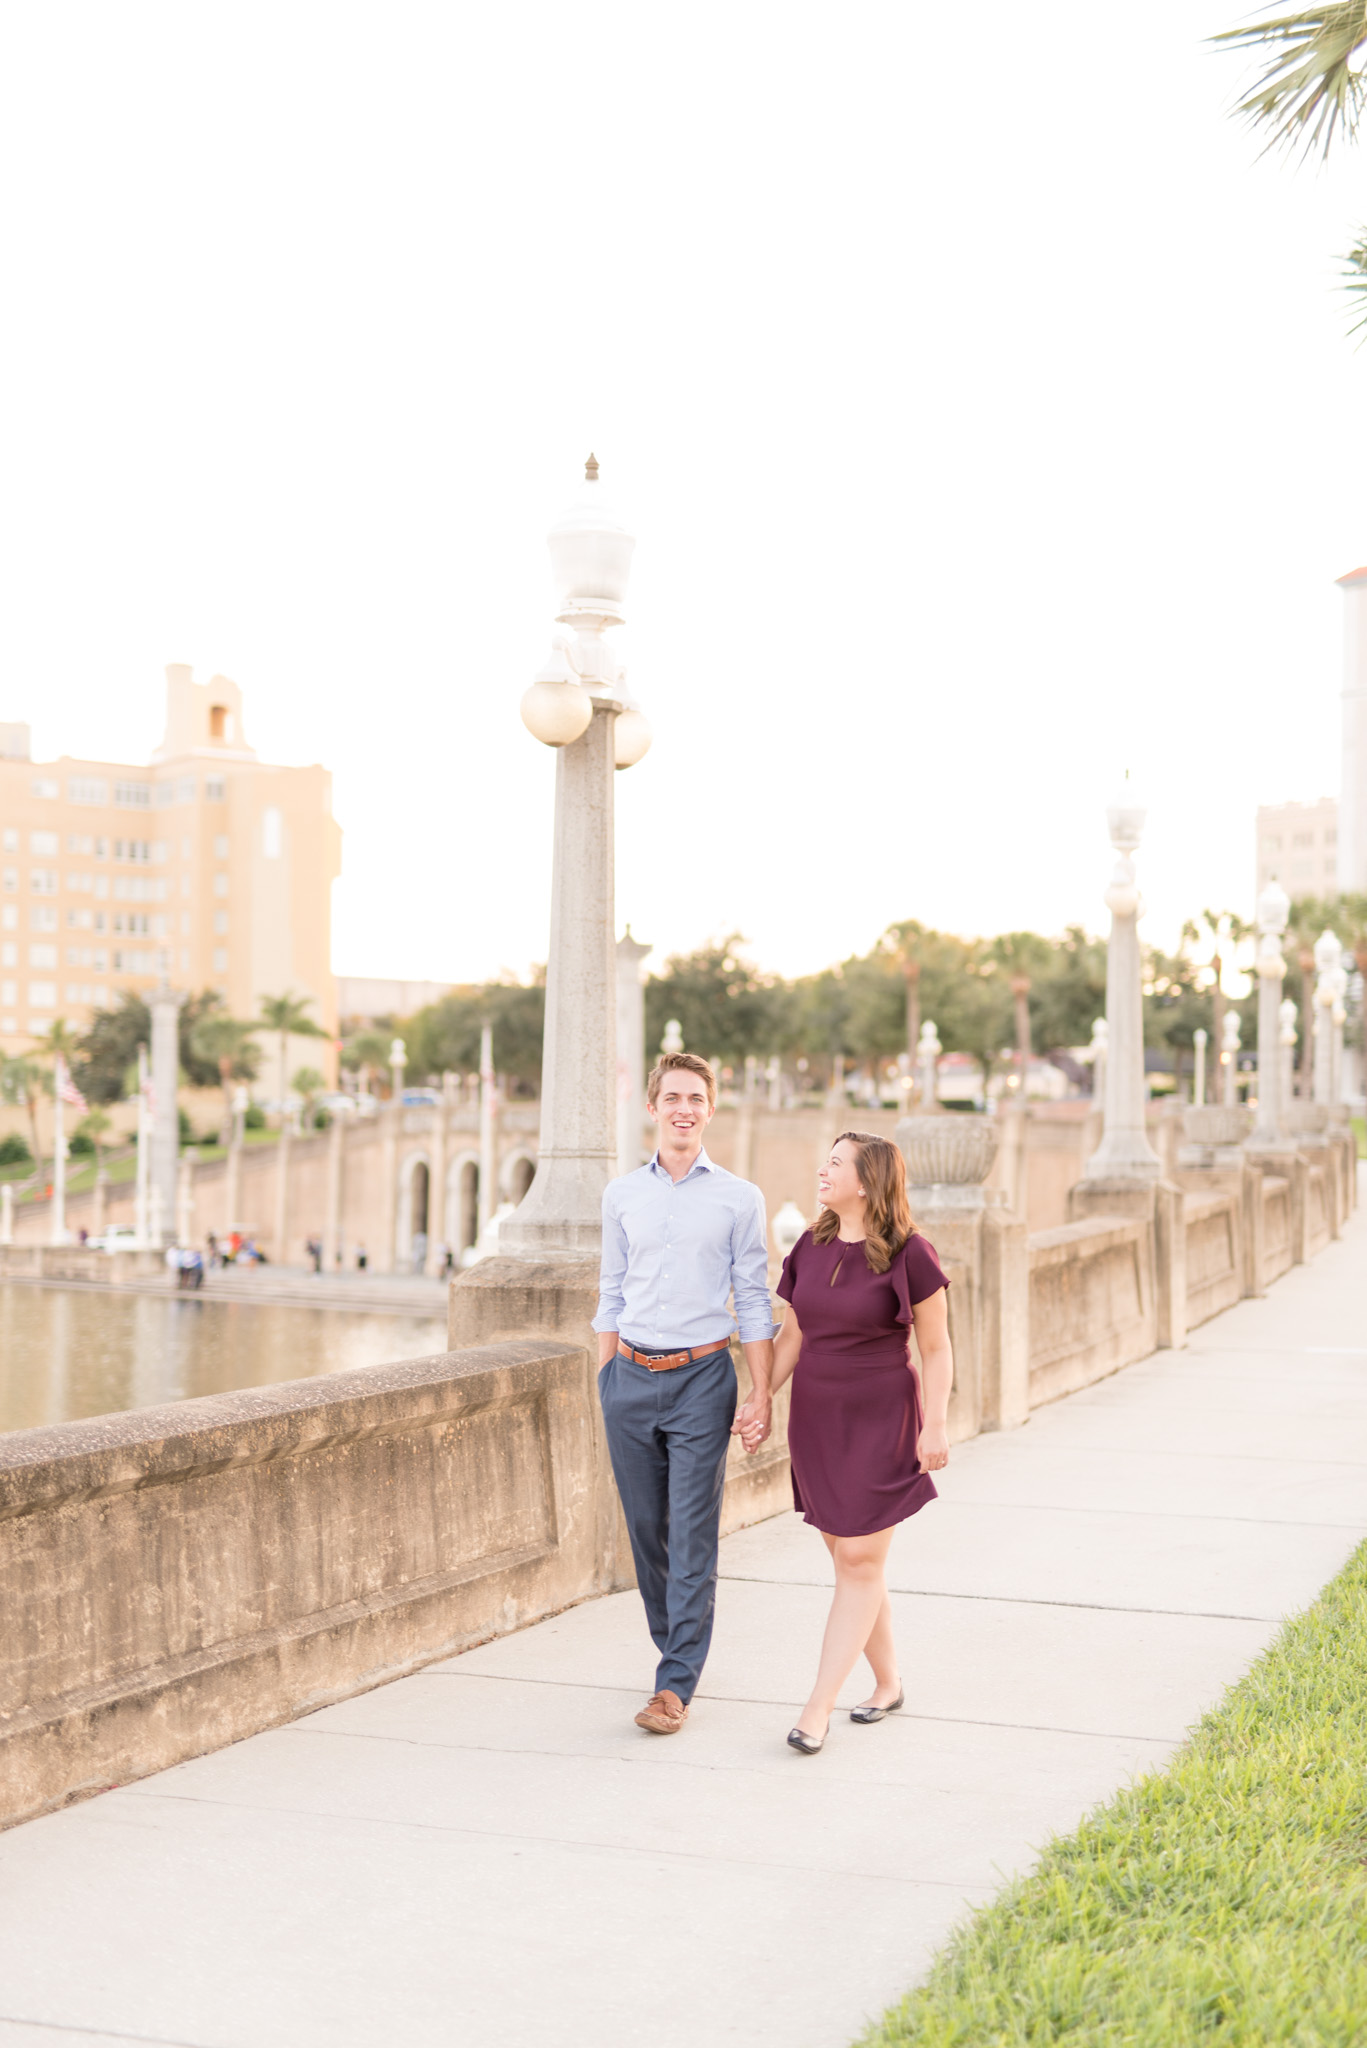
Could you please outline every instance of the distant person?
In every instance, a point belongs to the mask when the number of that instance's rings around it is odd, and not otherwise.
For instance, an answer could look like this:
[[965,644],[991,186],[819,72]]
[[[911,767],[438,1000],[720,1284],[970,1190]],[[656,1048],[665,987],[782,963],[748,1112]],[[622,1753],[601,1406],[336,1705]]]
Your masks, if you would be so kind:
[[[820,1531],[835,1566],[835,1587],[814,1686],[787,1739],[793,1749],[810,1756],[822,1750],[837,1697],[861,1654],[873,1669],[874,1693],[850,1713],[855,1724],[876,1723],[905,1704],[884,1570],[895,1527],[937,1496],[931,1474],[948,1464],[946,1422],[953,1368],[947,1321],[947,1283],[933,1247],[917,1231],[909,1210],[903,1155],[886,1137],[847,1131],[837,1140],[818,1179],[822,1213],[787,1255],[777,1291],[790,1306],[774,1346],[773,1390],[793,1379],[788,1436],[794,1507]],[[747,1451],[755,1451],[767,1432],[767,1420],[743,1411],[736,1424]],[[913,1338],[925,1379],[924,1397],[913,1353]]]
[[214,1267],[225,1262],[220,1259],[218,1240],[212,1231],[206,1234],[206,1242],[209,1266]]
[[310,1237],[306,1242],[306,1252],[312,1264],[314,1275],[320,1277],[322,1273],[324,1250],[322,1240],[315,1235]]
[[182,1255],[181,1276],[182,1285],[193,1291],[198,1291],[203,1287],[204,1273],[204,1259],[198,1248],[191,1247]]
[[367,1267],[367,1252],[363,1243],[357,1243],[355,1257],[357,1271],[365,1271]]
[[650,1633],[659,1653],[653,1695],[634,1720],[650,1733],[668,1735],[682,1730],[709,1648],[713,1625],[724,1473],[739,1389],[731,1357],[732,1299],[754,1390],[744,1412],[750,1430],[767,1432],[774,1326],[767,1284],[767,1238],[763,1197],[756,1186],[714,1165],[703,1148],[703,1133],[716,1108],[716,1082],[710,1065],[693,1054],[666,1055],[649,1075],[646,1106],[661,1135],[651,1162],[609,1183],[603,1198],[603,1247],[597,1316],[603,1418]]
[[439,1243],[436,1249],[438,1268],[438,1278],[445,1279],[452,1277],[456,1271],[456,1264],[453,1251],[449,1244]]
[[421,1275],[425,1268],[429,1241],[426,1232],[421,1231],[414,1233],[411,1243],[412,1270],[415,1275]]

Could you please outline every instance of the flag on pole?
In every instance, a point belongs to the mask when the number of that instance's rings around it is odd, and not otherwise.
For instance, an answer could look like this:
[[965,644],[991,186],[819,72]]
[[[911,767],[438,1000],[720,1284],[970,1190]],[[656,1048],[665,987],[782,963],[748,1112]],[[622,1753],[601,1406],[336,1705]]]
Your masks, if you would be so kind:
[[56,1061],[57,1086],[61,1100],[84,1113],[88,1110],[88,1105],[83,1095],[72,1080],[64,1059],[59,1054]]

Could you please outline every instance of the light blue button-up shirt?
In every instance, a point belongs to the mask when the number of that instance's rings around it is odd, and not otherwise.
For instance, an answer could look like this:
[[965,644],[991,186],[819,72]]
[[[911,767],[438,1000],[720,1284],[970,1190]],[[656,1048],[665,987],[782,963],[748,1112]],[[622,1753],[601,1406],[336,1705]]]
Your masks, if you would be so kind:
[[[618,1331],[626,1342],[641,1348],[683,1349],[714,1343],[738,1330],[742,1343],[769,1339],[775,1329],[767,1283],[767,1230],[764,1200],[759,1188],[715,1165],[703,1150],[686,1175],[676,1183],[656,1158],[608,1185],[603,1198],[603,1244],[598,1311],[593,1326],[599,1332]],[[734,1320],[727,1298],[734,1299]]]

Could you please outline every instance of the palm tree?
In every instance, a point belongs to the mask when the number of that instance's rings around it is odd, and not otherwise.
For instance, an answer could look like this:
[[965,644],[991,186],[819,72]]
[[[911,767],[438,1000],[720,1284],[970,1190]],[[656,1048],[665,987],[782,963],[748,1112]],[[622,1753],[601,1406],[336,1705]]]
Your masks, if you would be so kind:
[[[1261,51],[1268,59],[1255,84],[1240,99],[1235,110],[1268,136],[1268,147],[1327,157],[1336,136],[1354,141],[1367,90],[1367,0],[1330,0],[1327,4],[1250,23],[1217,36],[1213,41],[1236,49]],[[1367,325],[1367,230],[1362,230],[1345,260],[1344,286],[1360,310],[1349,331],[1354,333]]]
[[297,1069],[292,1078],[291,1089],[303,1099],[305,1116],[311,1121],[315,1099],[326,1090],[326,1077],[317,1069],[305,1066]]
[[1194,946],[1208,941],[1212,947],[1209,968],[1213,975],[1211,993],[1212,1015],[1211,1038],[1214,1059],[1218,1064],[1223,1044],[1223,1030],[1227,1001],[1222,984],[1223,967],[1233,962],[1238,945],[1252,934],[1252,926],[1230,910],[1215,911],[1207,907],[1201,911],[1199,921],[1187,920],[1182,927],[1183,940]]
[[369,1081],[372,1070],[383,1072],[389,1057],[392,1038],[382,1032],[372,1030],[359,1033],[346,1044],[341,1055],[341,1064],[349,1071],[357,1071],[360,1094],[369,1094]]
[[209,1012],[196,1022],[192,1035],[192,1046],[196,1056],[217,1066],[224,1098],[224,1109],[219,1141],[227,1148],[233,1141],[233,1092],[235,1083],[253,1080],[259,1070],[261,1053],[254,1036],[256,1026],[222,1013]]
[[1052,949],[1047,941],[1032,933],[1017,932],[1002,935],[991,941],[989,952],[994,964],[1006,972],[1013,1002],[1017,1059],[1019,1067],[1019,1100],[1025,1101],[1029,1061],[1032,1053],[1029,999],[1033,974],[1041,971],[1051,964]]
[[42,1157],[38,1134],[37,1104],[40,1094],[51,1091],[51,1078],[35,1059],[13,1056],[0,1062],[0,1102],[27,1109],[30,1124],[35,1172],[41,1173]]
[[259,1025],[277,1033],[279,1052],[278,1076],[283,1108],[287,1087],[286,1077],[289,1036],[328,1037],[327,1032],[306,1014],[314,999],[307,997],[296,997],[288,990],[279,997],[261,997]]

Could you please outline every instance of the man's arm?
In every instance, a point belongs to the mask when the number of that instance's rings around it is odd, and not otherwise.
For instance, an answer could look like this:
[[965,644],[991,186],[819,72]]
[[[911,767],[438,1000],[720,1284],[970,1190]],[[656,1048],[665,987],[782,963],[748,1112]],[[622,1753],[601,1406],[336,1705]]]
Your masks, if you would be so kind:
[[602,1209],[602,1248],[598,1307],[592,1326],[598,1334],[599,1368],[615,1357],[618,1346],[618,1333],[624,1301],[623,1284],[627,1268],[627,1244],[626,1235],[609,1187],[604,1193]]
[[752,1188],[753,1202],[746,1205],[736,1219],[732,1240],[732,1291],[740,1339],[751,1377],[752,1391],[736,1421],[758,1426],[763,1435],[767,1435],[770,1422],[774,1319],[767,1281],[767,1223],[763,1198],[757,1188]]

